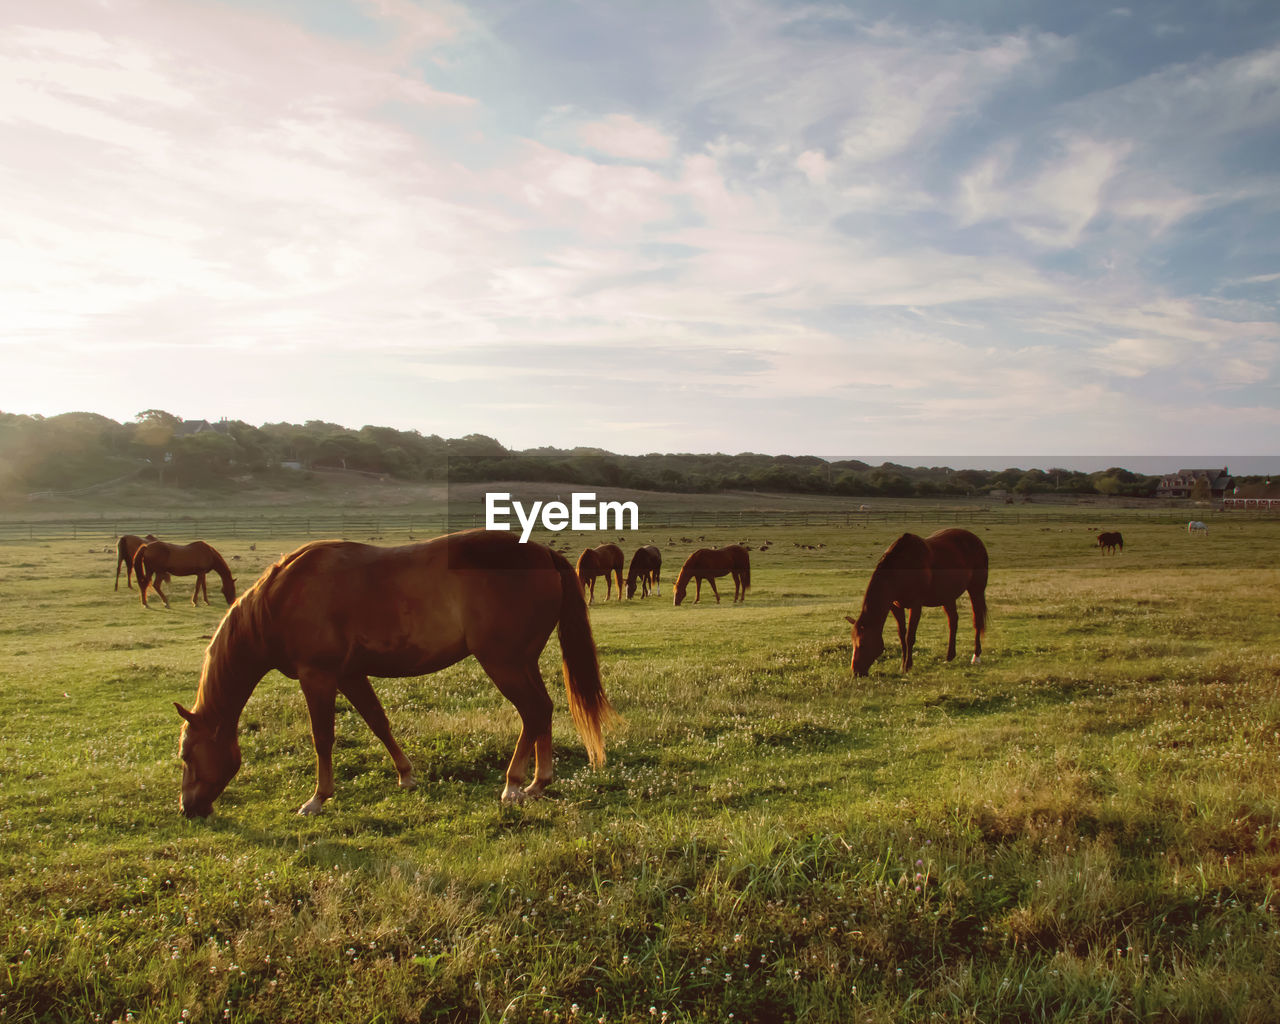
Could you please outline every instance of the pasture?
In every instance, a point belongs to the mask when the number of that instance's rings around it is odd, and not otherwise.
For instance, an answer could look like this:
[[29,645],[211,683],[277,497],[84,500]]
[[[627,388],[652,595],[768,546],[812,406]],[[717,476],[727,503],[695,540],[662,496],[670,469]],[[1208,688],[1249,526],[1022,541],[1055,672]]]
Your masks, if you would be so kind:
[[[944,664],[945,616],[925,608],[910,676],[901,676],[893,621],[868,679],[851,677],[849,625],[878,556],[904,528],[927,534],[929,523],[704,530],[705,542],[669,545],[667,529],[627,535],[623,551],[653,542],[663,550],[662,596],[590,608],[606,690],[625,722],[606,737],[608,764],[593,772],[567,714],[555,637],[541,659],[553,701],[558,776],[546,799],[515,807],[498,802],[519,719],[472,659],[428,677],[375,682],[419,781],[416,791],[399,792],[389,757],[351,707],[340,700],[334,762],[338,792],[317,818],[293,813],[312,790],[314,759],[298,684],[272,672],[258,687],[240,720],[244,764],[205,822],[178,815],[177,702],[193,698],[203,651],[226,606],[190,606],[191,577],[172,581],[172,609],[142,609],[136,590],[113,592],[114,538],[0,543],[0,1022],[16,1021],[1122,1021],[1274,1021],[1280,1009],[1280,521],[1215,519],[1209,537],[1189,538],[1183,522],[1098,520],[1096,529],[1123,528],[1124,553],[1103,557],[1087,525],[1045,519],[973,526],[990,551],[989,622],[981,665],[969,666],[968,599],[960,600],[959,659]],[[752,586],[744,603],[670,603],[676,571],[695,546],[751,544]],[[204,536],[228,558],[241,593],[276,556],[306,539]],[[571,560],[602,535],[556,535]]]

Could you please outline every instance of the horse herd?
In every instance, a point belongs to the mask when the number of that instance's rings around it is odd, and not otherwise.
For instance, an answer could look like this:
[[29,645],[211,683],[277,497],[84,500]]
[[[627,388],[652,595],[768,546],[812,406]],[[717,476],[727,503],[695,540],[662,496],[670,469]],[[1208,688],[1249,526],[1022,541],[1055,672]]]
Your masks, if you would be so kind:
[[[184,721],[179,739],[183,771],[179,808],[187,817],[205,817],[242,764],[237,732],[241,714],[258,682],[272,669],[298,681],[306,699],[316,757],[316,788],[298,813],[316,814],[335,791],[332,763],[336,696],[345,695],[389,752],[402,788],[415,786],[412,765],[397,742],[369,678],[430,675],[472,655],[520,716],[521,728],[505,777],[502,800],[516,802],[541,795],[552,779],[551,702],[538,663],[553,628],[558,634],[569,711],[593,767],[605,761],[603,730],[617,715],[605,694],[587,608],[599,576],[606,576],[606,601],[616,580],[621,601],[623,552],[613,543],[583,550],[576,567],[552,547],[518,541],[508,533],[472,530],[391,549],[335,539],[308,543],[270,566],[238,600],[227,562],[208,544],[170,545],[153,537],[119,539],[116,588],[121,563],[137,575],[144,605],[149,584],[166,600],[159,584],[170,575],[198,575],[195,604],[207,572],[218,572],[229,607],[205,653],[194,705],[174,704]],[[988,553],[981,539],[967,530],[949,527],[924,538],[906,532],[891,544],[874,567],[857,617],[847,616],[852,636],[851,672],[864,677],[885,648],[883,630],[891,613],[897,626],[903,672],[909,671],[922,607],[942,607],[949,621],[948,662],[956,656],[957,598],[968,593],[975,636],[972,663],[980,661],[987,616]],[[697,549],[684,563],[674,585],[674,604],[680,606],[692,581],[697,602],[704,579],[719,602],[715,579],[732,574],[735,602],[743,601],[751,582],[749,553],[743,546]],[[660,591],[661,551],[647,545],[634,553],[625,583],[628,598]],[[1120,533],[1102,533],[1097,542],[1103,552],[1124,547]]]

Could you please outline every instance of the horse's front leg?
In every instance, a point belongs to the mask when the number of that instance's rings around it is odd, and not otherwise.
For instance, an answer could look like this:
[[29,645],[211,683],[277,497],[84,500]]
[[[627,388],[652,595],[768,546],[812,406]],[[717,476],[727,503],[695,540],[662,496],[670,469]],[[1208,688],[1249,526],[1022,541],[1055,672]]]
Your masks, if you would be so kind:
[[316,788],[311,798],[300,807],[298,813],[302,815],[318,814],[322,809],[324,802],[332,796],[335,791],[332,764],[332,754],[335,730],[335,702],[337,686],[334,678],[322,673],[304,673],[300,681],[307,703],[316,758]]
[[910,662],[907,638],[906,619],[903,607],[899,604],[891,603],[890,609],[896,621],[901,651],[901,670],[905,672],[909,667]]
[[385,710],[366,676],[346,677],[338,683],[338,690],[345,695],[390,754],[398,774],[398,783],[401,788],[410,789],[415,787],[411,763],[394,738]]
[[621,602],[624,598],[623,581],[621,568],[615,572],[619,596],[618,600]]
[[694,580],[695,582],[695,599],[694,604],[699,603],[700,599],[700,593],[702,577],[695,576]]
[[[167,597],[161,589],[161,574],[157,573],[154,577],[151,585],[156,594],[160,596],[166,609],[170,608],[170,603]],[[147,604],[144,597],[144,605]]]
[[913,663],[913,651],[919,621],[921,617],[922,609],[920,605],[912,605],[909,610],[906,644],[903,672],[909,671]]
[[595,577],[591,577],[588,584],[589,594],[589,598],[588,603],[589,605],[594,603],[594,599]]

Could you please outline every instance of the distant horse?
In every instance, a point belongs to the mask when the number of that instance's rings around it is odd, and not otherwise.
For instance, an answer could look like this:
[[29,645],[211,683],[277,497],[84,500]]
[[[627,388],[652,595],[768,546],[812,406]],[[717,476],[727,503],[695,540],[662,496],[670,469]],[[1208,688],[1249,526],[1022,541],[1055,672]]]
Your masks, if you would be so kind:
[[662,560],[660,549],[652,545],[639,547],[635,553],[629,566],[626,584],[626,595],[628,599],[633,598],[638,584],[640,585],[642,598],[648,595],[651,589],[655,595],[659,592],[660,573]]
[[1123,552],[1123,542],[1122,533],[1118,532],[1103,532],[1098,534],[1097,541],[1099,548],[1104,555],[1109,552],[1114,554],[1118,548],[1120,552]]
[[679,606],[685,598],[688,585],[691,579],[695,582],[695,603],[699,603],[701,583],[704,579],[708,581],[718,604],[720,599],[715,583],[717,577],[732,574],[735,588],[733,602],[745,601],[746,592],[751,584],[749,553],[741,545],[730,545],[723,548],[699,549],[689,556],[683,565],[676,580],[674,595],[674,605]]
[[594,603],[594,593],[595,579],[599,576],[604,576],[606,580],[606,602],[612,592],[613,580],[616,575],[620,602],[623,598],[623,578],[624,554],[621,548],[612,543],[606,543],[583,551],[577,563],[576,573],[583,587],[590,595],[589,603]]
[[955,658],[958,617],[955,599],[967,590],[971,601],[975,635],[973,664],[979,663],[987,613],[985,592],[988,576],[988,554],[981,540],[969,531],[955,528],[940,530],[926,539],[906,532],[888,548],[873,571],[858,618],[845,617],[852,625],[853,651],[851,669],[855,676],[865,676],[884,649],[883,628],[890,611],[896,619],[902,651],[902,672],[910,671],[914,644],[922,606],[944,608],[950,625],[946,661]]
[[134,572],[138,580],[141,600],[144,607],[148,607],[147,596],[148,585],[152,585],[168,609],[169,601],[160,586],[161,580],[174,576],[197,576],[191,604],[197,605],[202,592],[206,605],[209,601],[205,576],[209,572],[215,572],[221,578],[223,595],[230,606],[236,598],[235,581],[227,564],[220,554],[206,542],[198,540],[186,545],[174,545],[159,540],[143,544],[134,555]]
[[[508,534],[477,530],[389,549],[333,540],[309,543],[273,564],[224,617],[207,650],[193,709],[174,704],[185,721],[179,742],[183,766],[180,809],[187,817],[206,816],[241,764],[236,732],[241,713],[258,682],[271,668],[299,681],[307,702],[316,757],[316,790],[298,813],[316,814],[335,790],[332,764],[336,694],[344,694],[390,753],[402,788],[414,786],[412,765],[393,737],[387,716],[370,683],[369,674],[399,678],[436,672],[472,654],[520,715],[522,727],[505,777],[504,802],[539,796],[553,777],[551,700],[539,671],[539,657],[553,629],[558,629],[569,709],[593,767],[605,761],[602,728],[615,714],[604,693],[582,588],[566,558],[537,543],[522,544]],[[522,790],[530,757],[535,757],[535,778]]]
[[[118,592],[118,579],[121,565],[125,566],[127,587],[132,590],[133,560],[137,549],[145,543],[159,540],[152,534],[148,534],[144,539],[134,535],[123,535],[119,537],[117,544],[117,563],[114,589]],[[168,582],[169,578],[166,574],[164,582]]]
[[1188,524],[1188,533],[1193,535],[1198,533],[1207,536],[1208,532],[1208,528],[1206,524],[1200,521],[1190,521]]

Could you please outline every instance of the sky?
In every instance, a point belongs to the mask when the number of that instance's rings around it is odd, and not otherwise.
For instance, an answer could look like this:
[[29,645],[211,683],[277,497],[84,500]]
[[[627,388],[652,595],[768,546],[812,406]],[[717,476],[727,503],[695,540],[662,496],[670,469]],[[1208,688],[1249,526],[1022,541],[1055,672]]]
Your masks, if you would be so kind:
[[403,0],[0,0],[0,412],[98,412],[124,422],[153,407],[187,418],[370,424],[451,436],[483,432],[512,447],[592,445],[623,453],[725,451],[856,456],[870,452],[1020,456],[1035,453],[1280,455],[1280,6],[1273,1],[1132,3],[713,0],[497,0],[470,4]]

